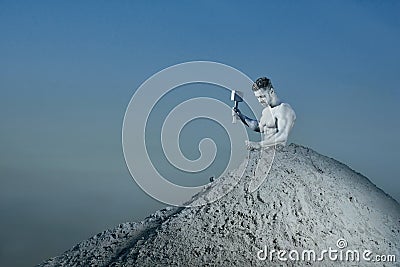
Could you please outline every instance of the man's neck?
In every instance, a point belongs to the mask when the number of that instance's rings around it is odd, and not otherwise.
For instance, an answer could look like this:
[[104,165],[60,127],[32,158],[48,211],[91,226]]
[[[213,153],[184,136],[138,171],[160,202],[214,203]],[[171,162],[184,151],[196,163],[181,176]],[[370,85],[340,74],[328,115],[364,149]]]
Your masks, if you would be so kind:
[[281,101],[276,97],[277,98],[273,98],[271,101],[270,107],[272,108],[280,105],[281,103]]

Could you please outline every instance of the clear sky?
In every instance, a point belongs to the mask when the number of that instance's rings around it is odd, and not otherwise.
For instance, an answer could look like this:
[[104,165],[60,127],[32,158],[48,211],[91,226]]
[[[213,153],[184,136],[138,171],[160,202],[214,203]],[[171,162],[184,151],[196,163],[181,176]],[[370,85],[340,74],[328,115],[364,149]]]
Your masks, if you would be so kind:
[[120,222],[139,220],[163,205],[150,198],[135,185],[126,168],[121,148],[121,131],[124,112],[135,89],[154,73],[174,64],[195,60],[217,61],[237,68],[253,79],[263,76],[271,78],[278,94],[294,108],[298,117],[290,141],[312,148],[322,154],[335,158],[368,177],[372,182],[399,201],[400,197],[399,161],[400,141],[399,109],[400,57],[400,1],[195,1],[150,1],[139,3],[132,1],[8,1],[0,0],[0,213],[0,266],[19,266],[34,265],[71,247],[76,243]]

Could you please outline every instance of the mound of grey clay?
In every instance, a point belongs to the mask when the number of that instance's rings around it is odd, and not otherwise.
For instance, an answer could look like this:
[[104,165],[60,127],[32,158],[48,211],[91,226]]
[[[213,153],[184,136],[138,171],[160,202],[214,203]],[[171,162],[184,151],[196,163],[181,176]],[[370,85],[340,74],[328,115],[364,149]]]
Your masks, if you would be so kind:
[[[235,188],[219,200],[205,206],[190,208],[168,208],[158,211],[141,222],[125,223],[106,231],[78,244],[60,256],[48,260],[38,266],[275,266],[307,266],[316,264],[320,266],[350,266],[354,264],[362,266],[396,266],[396,263],[379,264],[364,262],[354,263],[326,260],[318,263],[313,262],[288,260],[284,262],[280,261],[276,255],[271,259],[267,258],[263,260],[257,255],[260,250],[296,250],[300,252],[304,250],[313,250],[319,255],[322,250],[330,248],[338,250],[337,241],[342,238],[348,243],[345,249],[362,251],[369,250],[376,254],[394,254],[398,264],[400,260],[400,205],[366,178],[338,161],[321,155],[308,148],[293,144],[277,148],[271,170],[263,161],[270,162],[274,150],[250,151],[248,164],[243,163],[239,168],[217,179],[205,187],[204,191],[195,197],[192,202],[207,198],[214,194],[221,194],[244,172],[243,176]],[[264,182],[253,192],[252,184],[265,178]]]

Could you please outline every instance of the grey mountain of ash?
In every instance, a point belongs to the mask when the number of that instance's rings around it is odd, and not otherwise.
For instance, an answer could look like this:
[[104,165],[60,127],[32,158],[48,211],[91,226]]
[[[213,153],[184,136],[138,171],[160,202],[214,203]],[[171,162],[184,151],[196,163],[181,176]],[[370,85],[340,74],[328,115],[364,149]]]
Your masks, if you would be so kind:
[[[212,182],[204,191],[191,201],[195,202],[202,198],[206,199],[213,194],[223,193],[226,185],[239,178],[239,174],[244,171],[244,175],[235,188],[222,198],[215,202],[204,206],[191,208],[167,208],[156,212],[141,222],[125,223],[106,231],[78,244],[60,256],[48,260],[38,266],[244,266],[269,266],[273,265],[296,266],[309,266],[310,262],[280,262],[275,258],[272,262],[259,260],[256,253],[266,246],[270,249],[283,250],[313,250],[317,252],[330,247],[337,249],[336,242],[340,237],[347,241],[347,248],[361,251],[369,250],[376,254],[394,254],[398,264],[400,260],[400,205],[388,195],[374,185],[365,177],[337,161],[319,154],[306,147],[293,144],[277,149],[272,167],[268,174],[268,163],[272,157],[272,151],[266,150],[249,152],[249,163]],[[350,262],[335,262],[326,260],[319,266],[349,266]],[[267,173],[267,177],[258,189],[251,193],[253,185],[264,178]],[[378,266],[374,263],[360,262],[364,266]],[[396,266],[392,263],[383,264],[379,266]],[[256,168],[258,162],[262,163]]]

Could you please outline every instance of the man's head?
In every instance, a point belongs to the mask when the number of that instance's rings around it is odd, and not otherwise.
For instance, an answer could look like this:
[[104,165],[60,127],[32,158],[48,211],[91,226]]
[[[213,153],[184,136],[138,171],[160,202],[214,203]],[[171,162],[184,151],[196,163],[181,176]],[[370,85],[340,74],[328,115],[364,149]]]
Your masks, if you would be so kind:
[[271,80],[265,77],[261,77],[256,80],[253,84],[252,89],[254,93],[261,105],[265,106],[264,107],[277,105],[276,104],[278,100],[271,82]]

